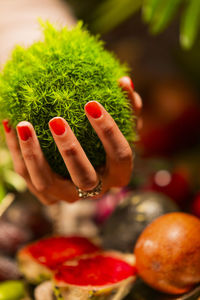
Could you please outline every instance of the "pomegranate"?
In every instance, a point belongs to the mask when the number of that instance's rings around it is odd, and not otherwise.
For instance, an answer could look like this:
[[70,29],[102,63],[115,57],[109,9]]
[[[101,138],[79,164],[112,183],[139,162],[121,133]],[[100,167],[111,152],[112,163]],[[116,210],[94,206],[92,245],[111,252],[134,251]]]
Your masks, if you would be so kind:
[[[129,254],[124,254],[117,252],[108,251],[89,255],[81,258],[66,262],[65,264],[59,266],[55,273],[53,280],[53,284],[48,283],[44,283],[36,289],[35,294],[36,300],[43,300],[43,296],[47,300],[53,299],[52,295],[53,291],[57,299],[63,300],[67,299],[74,300],[87,300],[91,299],[96,300],[100,299],[103,300],[119,300],[125,297],[128,293],[135,279],[136,275],[135,260],[133,255]],[[47,294],[50,295],[47,299]],[[51,288],[51,294],[49,293]]]
[[68,260],[70,260],[85,254],[96,252],[101,249],[86,238],[78,236],[73,236],[67,237],[61,236],[49,237],[51,238],[42,239],[27,246],[21,249],[18,254],[18,259],[21,271],[30,282],[40,282],[47,278],[51,278],[52,272],[56,269],[58,265]]

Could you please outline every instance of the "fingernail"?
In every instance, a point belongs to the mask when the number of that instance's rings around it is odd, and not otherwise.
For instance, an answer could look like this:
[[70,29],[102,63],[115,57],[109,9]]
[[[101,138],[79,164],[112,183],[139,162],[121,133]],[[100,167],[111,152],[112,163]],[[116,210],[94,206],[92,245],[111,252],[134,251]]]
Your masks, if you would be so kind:
[[27,126],[18,126],[17,128],[19,136],[21,140],[26,141],[31,137],[32,137],[32,134],[30,128]]
[[8,134],[11,130],[11,126],[10,128],[9,121],[7,120],[3,120],[2,123],[4,127],[4,129]]
[[91,117],[95,119],[99,118],[102,114],[101,108],[99,104],[98,103],[94,101],[89,101],[91,102],[88,102],[85,106],[86,111]]
[[130,77],[130,84],[133,90],[135,89],[133,82]]
[[53,131],[56,135],[61,135],[65,132],[66,128],[64,121],[60,118],[55,118],[53,119],[49,122],[49,124],[50,126]]
[[133,82],[129,76],[124,76],[123,79],[122,83],[121,83],[123,88],[124,84],[127,85],[131,86],[134,91],[135,88]]

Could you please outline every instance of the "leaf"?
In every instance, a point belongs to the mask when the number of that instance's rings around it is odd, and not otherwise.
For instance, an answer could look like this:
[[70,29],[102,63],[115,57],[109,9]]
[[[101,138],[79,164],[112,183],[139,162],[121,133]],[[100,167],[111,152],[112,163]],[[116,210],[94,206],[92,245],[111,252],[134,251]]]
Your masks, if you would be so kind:
[[164,30],[173,18],[182,0],[169,0],[167,1],[163,1],[162,4],[163,4],[162,7],[158,8],[156,12],[155,11],[155,15],[153,18],[151,28],[151,32],[155,34],[160,32]]
[[94,19],[95,19],[92,25],[92,26],[94,30],[99,32],[104,33],[112,29],[125,20],[137,11],[138,11],[142,4],[142,0],[125,0],[123,1],[119,0],[106,0],[108,1],[103,1],[103,3],[98,7],[96,12],[95,13]]
[[197,36],[200,25],[199,23],[200,15],[200,4],[199,0],[190,0],[188,1],[188,5],[186,8],[182,17],[180,29],[180,42],[184,49],[190,49],[194,43]]
[[4,198],[6,194],[5,188],[4,188],[3,184],[0,184],[0,204]]
[[158,6],[158,5],[163,2],[160,2],[163,0],[145,0],[142,9],[142,15],[143,21],[147,23],[150,22]]

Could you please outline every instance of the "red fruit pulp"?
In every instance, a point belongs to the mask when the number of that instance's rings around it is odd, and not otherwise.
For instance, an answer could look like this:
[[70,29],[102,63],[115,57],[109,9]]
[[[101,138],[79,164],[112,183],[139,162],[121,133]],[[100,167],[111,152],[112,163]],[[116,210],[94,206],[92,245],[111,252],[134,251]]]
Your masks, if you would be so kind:
[[51,238],[43,239],[27,247],[26,251],[31,254],[31,256],[35,258],[39,263],[44,265],[51,269],[55,268],[60,264],[67,260],[72,259],[81,255],[95,252],[99,250],[99,248],[87,239],[82,237],[53,237]]
[[64,265],[59,267],[57,272],[55,276],[56,281],[64,282],[70,284],[82,286],[102,286],[116,283],[136,274],[136,268],[133,266],[120,259],[109,256],[98,255],[96,256],[79,260],[76,265]]

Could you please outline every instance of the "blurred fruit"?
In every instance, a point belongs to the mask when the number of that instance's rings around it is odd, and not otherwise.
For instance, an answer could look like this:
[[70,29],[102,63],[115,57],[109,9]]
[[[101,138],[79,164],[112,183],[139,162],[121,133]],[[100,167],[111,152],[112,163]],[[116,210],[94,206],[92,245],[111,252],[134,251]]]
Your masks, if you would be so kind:
[[12,255],[23,245],[29,241],[31,240],[32,236],[30,232],[24,228],[25,229],[20,228],[13,224],[2,220],[0,220],[0,252],[1,252]]
[[198,143],[200,134],[200,128],[199,124],[200,114],[200,107],[198,103],[198,97],[196,93],[186,82],[176,79],[166,80],[158,82],[147,92],[146,99],[147,104],[144,108],[143,117],[143,128],[140,133],[140,140],[138,144],[138,148],[144,156],[154,156],[159,155],[164,156],[172,155],[186,148],[190,148]]
[[191,215],[183,213],[171,213],[160,217],[153,222],[143,231],[136,244],[135,248],[136,264],[139,274],[144,281],[152,287],[166,293],[173,294],[180,294],[189,290],[200,281],[200,240],[199,236],[200,230],[200,220],[197,218]]
[[0,283],[0,300],[20,300],[24,297],[26,293],[24,283],[21,281],[6,281],[2,283]]
[[200,191],[195,197],[192,203],[191,210],[192,213],[196,216],[200,218]]
[[19,279],[20,277],[20,273],[18,269],[17,263],[15,261],[8,257],[0,255],[0,281],[15,279]]
[[147,225],[159,216],[169,212],[173,212],[178,210],[178,208],[169,198],[164,195],[154,192],[129,192],[129,193],[104,224],[101,229],[102,246],[106,249],[113,249],[122,251],[127,252],[132,252],[135,243],[138,237]]
[[184,207],[184,206],[191,195],[191,190],[190,183],[188,178],[188,174],[183,170],[179,170],[171,172],[167,170],[160,170],[156,172],[153,175],[148,178],[148,182],[143,186],[144,190],[150,190],[158,192],[166,195],[176,202],[180,207]]
[[33,238],[37,239],[47,234],[53,233],[52,232],[52,224],[47,216],[44,211],[44,207],[37,201],[27,192],[23,194],[20,194],[18,198],[7,210],[3,217],[4,219],[5,220],[14,224],[18,227],[25,228],[29,230],[33,234]]

